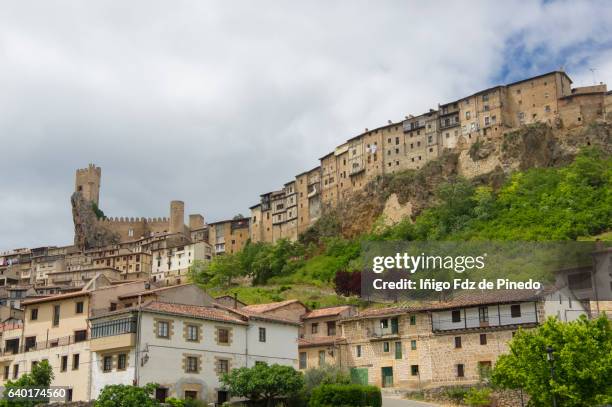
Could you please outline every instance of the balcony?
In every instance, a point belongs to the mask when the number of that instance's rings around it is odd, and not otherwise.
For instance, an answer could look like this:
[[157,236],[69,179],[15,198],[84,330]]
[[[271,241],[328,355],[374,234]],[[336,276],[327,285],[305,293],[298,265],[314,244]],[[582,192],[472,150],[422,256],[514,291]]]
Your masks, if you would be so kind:
[[135,317],[129,317],[116,320],[98,322],[94,322],[92,326],[92,338],[90,342],[90,349],[93,351],[131,347],[135,345],[137,322]]
[[381,340],[397,338],[400,336],[399,330],[399,326],[388,326],[386,327],[379,326],[372,328],[366,328],[366,336],[371,340]]
[[21,344],[17,342],[10,342],[17,340],[6,340],[4,348],[0,349],[0,356],[8,356],[22,353],[47,349],[70,345],[81,342],[86,342],[89,338],[88,332],[84,330],[82,331],[78,331],[73,335],[51,339],[43,341],[29,340],[29,338],[25,338],[25,342]]

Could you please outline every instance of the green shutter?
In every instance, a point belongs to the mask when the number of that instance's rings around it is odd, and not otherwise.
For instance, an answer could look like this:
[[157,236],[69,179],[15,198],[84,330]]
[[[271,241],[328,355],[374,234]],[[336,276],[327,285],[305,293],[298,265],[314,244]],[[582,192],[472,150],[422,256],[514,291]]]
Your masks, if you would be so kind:
[[402,343],[400,342],[395,342],[395,359],[402,359]]
[[396,317],[391,319],[391,333],[393,334],[397,334],[398,332],[398,318]]

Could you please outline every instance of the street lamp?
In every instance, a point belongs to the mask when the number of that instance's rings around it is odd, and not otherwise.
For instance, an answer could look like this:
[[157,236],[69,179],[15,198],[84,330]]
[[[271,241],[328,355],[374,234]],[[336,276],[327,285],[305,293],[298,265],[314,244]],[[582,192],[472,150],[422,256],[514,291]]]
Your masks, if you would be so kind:
[[[549,345],[546,349],[547,355],[547,359],[550,364],[551,378],[553,382],[554,380],[554,361],[553,348]],[[553,407],[557,407],[556,398],[551,385],[551,393],[553,405]]]

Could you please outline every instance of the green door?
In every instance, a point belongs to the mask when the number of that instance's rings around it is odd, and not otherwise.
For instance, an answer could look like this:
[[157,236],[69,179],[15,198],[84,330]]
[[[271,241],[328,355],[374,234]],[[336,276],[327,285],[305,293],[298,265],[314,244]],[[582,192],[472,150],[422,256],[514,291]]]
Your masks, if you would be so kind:
[[382,378],[382,387],[393,387],[393,368],[391,367],[383,367],[381,368]]
[[351,382],[355,384],[368,385],[368,369],[366,368],[353,368],[350,370]]

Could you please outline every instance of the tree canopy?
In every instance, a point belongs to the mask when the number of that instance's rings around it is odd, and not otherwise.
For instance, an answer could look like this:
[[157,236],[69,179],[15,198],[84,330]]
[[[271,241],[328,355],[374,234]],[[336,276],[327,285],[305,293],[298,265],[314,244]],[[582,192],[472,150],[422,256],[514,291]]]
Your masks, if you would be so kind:
[[[589,320],[583,316],[578,321],[563,323],[553,318],[548,319],[543,325],[534,330],[526,331],[520,330],[510,342],[510,353],[500,356],[493,371],[492,380],[495,385],[505,388],[520,389],[528,393],[534,406],[551,406],[553,394],[559,406],[570,407],[583,407],[601,405],[612,403],[612,327],[610,322],[603,316],[595,320]],[[554,363],[554,380],[551,376],[551,366],[547,352],[548,347],[552,348]]]

